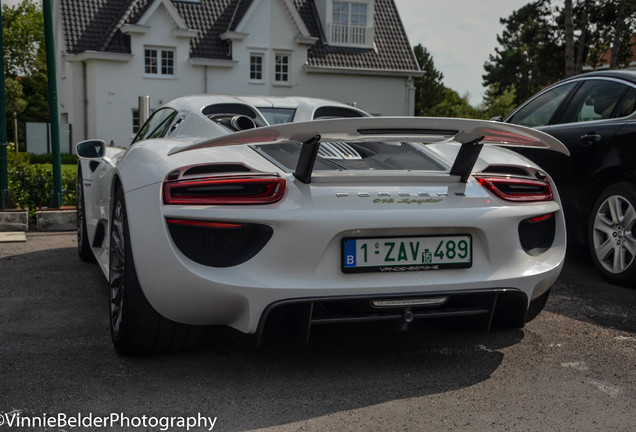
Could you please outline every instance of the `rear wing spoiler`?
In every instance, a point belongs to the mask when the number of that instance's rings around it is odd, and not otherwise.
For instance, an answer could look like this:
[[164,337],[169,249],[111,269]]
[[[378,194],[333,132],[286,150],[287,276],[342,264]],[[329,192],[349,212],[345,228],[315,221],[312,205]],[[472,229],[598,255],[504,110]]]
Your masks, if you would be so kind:
[[435,143],[446,142],[456,142],[462,144],[449,174],[459,176],[461,183],[467,181],[484,145],[495,145],[511,147],[526,147],[552,150],[569,155],[567,148],[557,139],[540,131],[512,124],[491,121],[449,118],[403,117],[335,119],[290,123],[247,130],[214,138],[200,140],[189,145],[171,149],[168,155],[199,149],[214,147],[256,144],[269,144],[291,141],[303,143],[294,175],[301,182],[310,183],[314,164],[317,157],[320,142],[341,141],[351,142],[374,141]]

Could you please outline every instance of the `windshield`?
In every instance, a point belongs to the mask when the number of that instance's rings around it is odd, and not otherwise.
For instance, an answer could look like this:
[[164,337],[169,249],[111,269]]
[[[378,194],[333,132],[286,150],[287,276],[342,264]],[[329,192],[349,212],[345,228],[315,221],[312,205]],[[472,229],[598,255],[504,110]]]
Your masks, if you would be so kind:
[[296,110],[292,108],[258,108],[267,121],[271,125],[275,125],[284,123],[288,123],[292,122],[295,114]]

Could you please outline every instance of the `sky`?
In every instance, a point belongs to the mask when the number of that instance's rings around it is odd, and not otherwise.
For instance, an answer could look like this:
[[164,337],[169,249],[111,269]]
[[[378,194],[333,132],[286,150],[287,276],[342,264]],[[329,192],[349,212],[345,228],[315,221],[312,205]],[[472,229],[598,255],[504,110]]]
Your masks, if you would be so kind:
[[502,17],[507,18],[514,11],[527,4],[528,0],[394,0],[396,4],[410,42],[412,46],[421,43],[431,54],[436,69],[444,74],[444,86],[454,90],[462,96],[469,92],[471,105],[480,105],[485,90],[482,86],[482,76],[485,72],[483,66],[498,45],[496,36],[502,33],[504,28],[498,20]]
[[[397,6],[411,45],[422,44],[432,56],[436,69],[443,73],[445,86],[456,91],[462,96],[469,93],[471,104],[477,105],[481,102],[484,92],[482,85],[483,65],[488,59],[489,54],[494,54],[494,49],[498,46],[496,36],[502,33],[503,27],[498,20],[502,17],[507,17],[514,11],[526,4],[529,0],[394,0]],[[3,4],[14,5],[21,0],[0,0]]]

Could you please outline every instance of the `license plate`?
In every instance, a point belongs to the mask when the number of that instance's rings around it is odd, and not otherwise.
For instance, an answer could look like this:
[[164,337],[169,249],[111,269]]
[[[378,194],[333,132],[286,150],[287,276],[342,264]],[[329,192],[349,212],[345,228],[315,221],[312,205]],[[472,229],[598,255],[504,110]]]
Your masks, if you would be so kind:
[[435,270],[455,268],[469,268],[472,264],[472,236],[467,234],[453,235],[405,237],[363,238],[344,238],[342,245],[342,271],[346,273],[367,272],[391,272]]

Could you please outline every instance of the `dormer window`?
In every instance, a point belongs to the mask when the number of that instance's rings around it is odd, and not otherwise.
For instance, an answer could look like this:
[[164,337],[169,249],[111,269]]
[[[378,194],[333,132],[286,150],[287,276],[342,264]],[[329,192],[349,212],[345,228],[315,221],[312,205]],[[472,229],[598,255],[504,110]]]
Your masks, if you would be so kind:
[[331,19],[328,23],[328,34],[329,44],[337,46],[373,47],[373,1],[364,0],[352,1],[339,1],[333,0],[331,6]]

